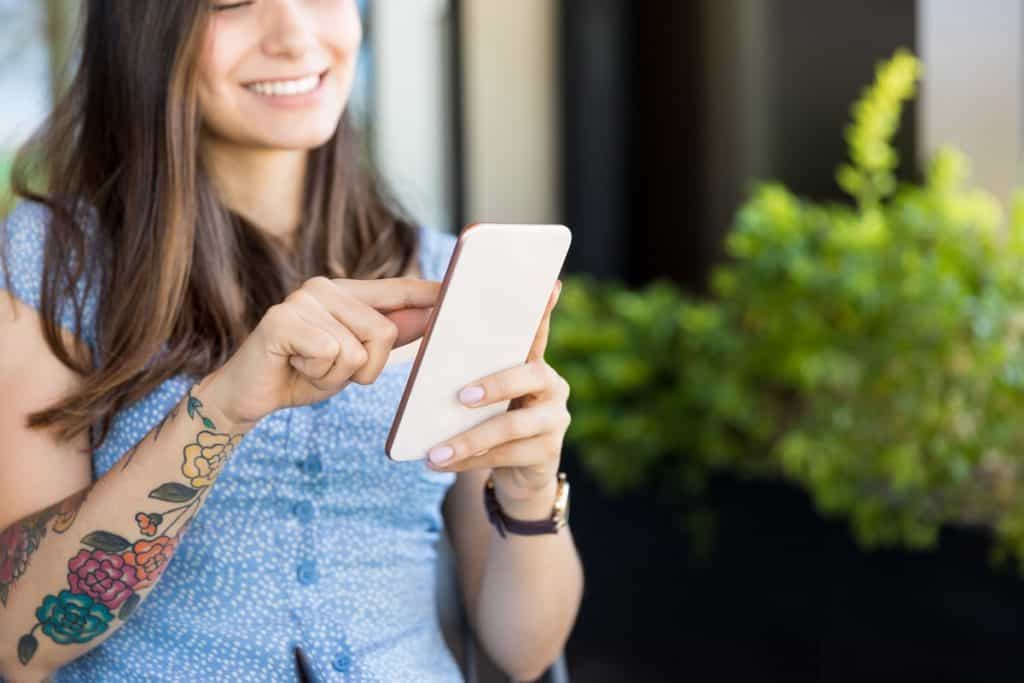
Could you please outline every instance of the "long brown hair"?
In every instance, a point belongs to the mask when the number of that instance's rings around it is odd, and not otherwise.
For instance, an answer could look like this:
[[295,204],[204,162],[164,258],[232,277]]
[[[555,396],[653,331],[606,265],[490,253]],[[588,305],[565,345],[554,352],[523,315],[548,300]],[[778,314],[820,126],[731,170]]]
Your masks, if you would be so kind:
[[[267,310],[312,275],[368,279],[404,274],[418,249],[417,230],[368,162],[348,111],[330,141],[309,153],[302,218],[294,251],[222,205],[202,164],[198,148],[200,129],[196,82],[198,54],[211,12],[208,0],[89,0],[85,9],[81,48],[73,79],[44,124],[18,152],[11,179],[15,195],[45,204],[50,211],[40,309],[47,344],[62,362],[84,377],[84,385],[58,402],[29,416],[29,427],[54,427],[60,439],[71,439],[89,428],[93,449],[105,441],[113,414],[148,394],[162,382],[181,372],[200,378],[226,362]],[[83,277],[97,288],[96,358],[63,345],[57,313],[62,298],[72,297],[77,324],[82,329],[83,303],[73,292]],[[90,263],[101,263],[98,273],[88,269]]]

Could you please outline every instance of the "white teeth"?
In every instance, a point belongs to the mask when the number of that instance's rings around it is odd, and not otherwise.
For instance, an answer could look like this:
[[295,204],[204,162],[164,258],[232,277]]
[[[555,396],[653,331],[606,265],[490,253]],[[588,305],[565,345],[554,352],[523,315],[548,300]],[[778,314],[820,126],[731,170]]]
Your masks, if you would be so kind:
[[290,81],[272,81],[249,84],[245,87],[256,94],[267,96],[281,96],[305,94],[316,89],[320,80],[320,75],[313,75],[304,78]]

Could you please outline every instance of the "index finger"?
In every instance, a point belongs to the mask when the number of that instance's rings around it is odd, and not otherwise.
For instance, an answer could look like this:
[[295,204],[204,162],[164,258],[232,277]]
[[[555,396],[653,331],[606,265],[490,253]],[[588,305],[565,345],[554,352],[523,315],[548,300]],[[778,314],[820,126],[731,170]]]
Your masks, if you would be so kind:
[[409,277],[396,277],[364,280],[354,279],[335,278],[331,280],[346,292],[378,311],[387,312],[409,308],[427,308],[435,305],[439,297],[442,282]]

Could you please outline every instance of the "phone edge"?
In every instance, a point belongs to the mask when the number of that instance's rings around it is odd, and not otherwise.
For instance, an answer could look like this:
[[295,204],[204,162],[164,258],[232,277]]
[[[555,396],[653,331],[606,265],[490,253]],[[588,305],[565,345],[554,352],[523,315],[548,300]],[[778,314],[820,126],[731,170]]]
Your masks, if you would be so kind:
[[420,458],[407,459],[397,459],[392,454],[392,449],[410,393],[419,369],[421,361],[425,353],[435,321],[444,302],[446,292],[464,242],[463,237],[473,229],[484,224],[477,222],[465,226],[459,233],[453,253],[446,268],[438,298],[438,303],[434,308],[428,321],[408,377],[385,444],[385,455],[393,462],[409,462]]

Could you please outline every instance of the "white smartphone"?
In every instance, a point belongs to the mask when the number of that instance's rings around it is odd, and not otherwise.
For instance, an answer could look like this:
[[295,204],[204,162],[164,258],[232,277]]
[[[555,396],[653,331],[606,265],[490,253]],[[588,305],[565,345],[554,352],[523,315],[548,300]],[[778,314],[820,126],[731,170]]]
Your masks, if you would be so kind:
[[465,386],[482,377],[525,363],[551,294],[563,266],[571,240],[571,231],[564,225],[474,223],[462,229],[445,274],[438,302],[429,318],[386,443],[385,452],[392,461],[424,459],[430,448],[508,409],[510,399],[475,408],[462,405],[457,394]]

